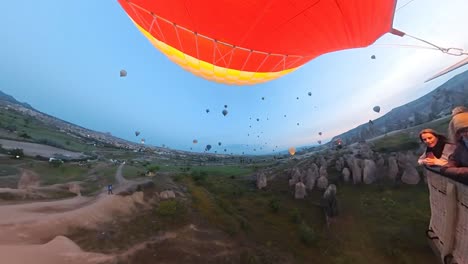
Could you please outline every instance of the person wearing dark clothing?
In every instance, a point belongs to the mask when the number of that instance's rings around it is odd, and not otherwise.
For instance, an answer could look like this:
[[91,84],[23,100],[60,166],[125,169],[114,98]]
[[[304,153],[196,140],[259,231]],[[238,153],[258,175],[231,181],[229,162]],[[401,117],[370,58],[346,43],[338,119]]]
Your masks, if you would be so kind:
[[441,174],[450,178],[456,181],[468,184],[468,112],[462,112],[454,115],[450,123],[449,129],[454,141],[456,142],[456,147],[453,154],[450,157],[448,163],[440,169]]
[[434,130],[430,129],[423,129],[419,134],[420,139],[426,146],[424,153],[420,156],[418,160],[418,164],[428,166],[443,166],[447,164],[449,157],[453,152],[456,146],[448,141],[444,135],[438,133]]
[[112,184],[109,184],[107,187],[109,196],[111,194],[113,194],[112,187],[113,189]]

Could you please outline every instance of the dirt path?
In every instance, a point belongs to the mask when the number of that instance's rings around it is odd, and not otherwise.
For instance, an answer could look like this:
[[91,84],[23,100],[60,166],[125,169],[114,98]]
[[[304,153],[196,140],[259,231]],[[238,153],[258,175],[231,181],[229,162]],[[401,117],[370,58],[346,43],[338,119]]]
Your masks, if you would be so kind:
[[128,179],[127,181],[123,176],[123,173],[122,173],[124,165],[126,164],[124,163],[122,163],[118,168],[116,172],[115,177],[116,180],[119,185],[127,184],[128,183]]
[[46,145],[34,143],[18,141],[4,139],[0,139],[0,144],[3,148],[8,149],[13,149],[18,148],[23,149],[24,154],[28,156],[32,156],[33,157],[37,155],[48,158],[52,157],[56,154],[62,155],[71,159],[75,159],[86,158],[87,156],[82,153],[70,151]]
[[[106,195],[108,191],[104,190],[95,197],[89,197],[77,196],[73,198],[53,201],[0,205],[0,259],[10,264],[17,263],[57,264],[66,263],[96,263],[114,257],[83,252],[75,243],[64,236],[70,229],[84,227],[96,227],[99,223],[110,221],[119,215],[131,213],[138,204],[143,204],[143,192],[136,192],[128,196],[112,195]],[[134,182],[125,179],[122,172],[125,164],[121,164],[114,176],[118,184],[116,191],[127,188]]]

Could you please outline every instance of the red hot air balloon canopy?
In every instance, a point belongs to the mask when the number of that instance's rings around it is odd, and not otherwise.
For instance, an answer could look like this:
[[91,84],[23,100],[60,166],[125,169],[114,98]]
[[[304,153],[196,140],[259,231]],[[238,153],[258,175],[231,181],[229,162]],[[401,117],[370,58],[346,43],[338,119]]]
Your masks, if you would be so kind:
[[307,62],[322,54],[339,50],[369,46],[384,34],[391,31],[396,4],[396,0],[256,0],[118,0],[136,26],[150,41],[157,48],[173,61],[192,73],[210,80],[230,84],[255,84],[275,79],[293,71]]

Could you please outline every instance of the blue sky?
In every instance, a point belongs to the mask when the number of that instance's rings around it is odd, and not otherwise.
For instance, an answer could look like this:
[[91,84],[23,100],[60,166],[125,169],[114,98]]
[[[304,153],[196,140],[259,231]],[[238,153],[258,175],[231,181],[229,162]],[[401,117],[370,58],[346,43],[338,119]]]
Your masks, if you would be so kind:
[[[97,1],[93,0],[71,1],[46,0],[42,1],[16,0],[3,3],[0,18],[0,34],[3,40],[0,45],[0,90],[44,112],[85,127],[137,142],[144,137],[147,144],[187,150],[202,151],[208,143],[219,152],[226,148],[229,152],[267,153],[276,147],[283,150],[290,146],[313,145],[320,139],[324,141],[368,121],[379,117],[392,109],[424,95],[455,74],[468,69],[463,68],[447,76],[424,85],[425,79],[463,58],[445,55],[437,51],[420,48],[428,46],[406,37],[402,38],[387,34],[370,47],[336,52],[322,55],[289,75],[265,84],[250,86],[231,86],[210,82],[195,76],[174,64],[150,44],[131,22],[116,0]],[[426,39],[442,46],[468,49],[468,17],[464,12],[468,7],[466,0],[402,0],[398,3],[393,26],[414,36]],[[120,69],[127,69],[127,78],[119,78]],[[380,114],[372,111],[373,105],[381,105]],[[221,113],[226,103],[229,113],[225,118]],[[141,130],[141,136],[135,137],[134,130]],[[371,60],[370,55],[376,55],[377,60]],[[416,45],[422,47],[407,47],[402,45]],[[193,139],[199,140],[197,145],[192,144]],[[216,142],[223,142],[219,148]]]

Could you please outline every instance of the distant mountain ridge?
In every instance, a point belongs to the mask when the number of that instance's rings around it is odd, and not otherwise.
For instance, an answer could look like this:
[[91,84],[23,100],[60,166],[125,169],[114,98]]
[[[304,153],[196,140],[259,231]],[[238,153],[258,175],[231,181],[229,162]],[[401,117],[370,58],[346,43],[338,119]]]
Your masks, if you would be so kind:
[[374,137],[379,136],[392,131],[406,128],[425,123],[438,118],[450,115],[452,109],[456,106],[468,106],[468,70],[453,77],[443,84],[429,93],[413,101],[401,106],[395,108],[386,114],[377,119],[373,120],[373,124],[367,123],[361,125],[346,132],[332,138],[331,143],[340,138],[346,144],[350,144],[356,142],[370,139]]
[[113,136],[109,133],[100,132],[85,128],[75,124],[68,122],[56,117],[49,115],[37,110],[27,103],[22,103],[18,101],[12,96],[0,91],[0,107],[16,111],[36,119],[47,126],[52,127],[62,132],[68,133],[80,138],[89,143],[98,142],[112,145],[119,147],[130,149],[137,149],[141,148],[141,145]]
[[10,95],[3,93],[5,92],[0,91],[0,100],[8,102],[15,104],[20,105],[31,110],[38,111],[32,107],[32,106],[28,104],[23,102],[23,103],[18,101],[13,97]]
[[[377,119],[373,120],[373,124],[368,123],[362,124],[346,132],[332,138],[331,142],[323,145],[333,144],[334,141],[339,138],[346,144],[367,140],[387,133],[393,131],[415,126],[450,114],[453,107],[461,105],[468,106],[468,70],[455,76],[440,86],[429,93],[411,102],[393,109],[391,111]],[[115,145],[122,146],[133,149],[141,147],[139,144],[115,137],[108,133],[99,132],[87,129],[36,110],[31,105],[17,101],[14,97],[0,91],[0,105],[13,105],[24,109],[22,111],[48,124],[56,127],[61,130],[66,130],[85,138],[93,139]],[[311,147],[304,146],[297,149],[305,151]],[[285,151],[278,151],[277,154],[285,153]],[[165,148],[151,147],[157,149],[163,149]]]

